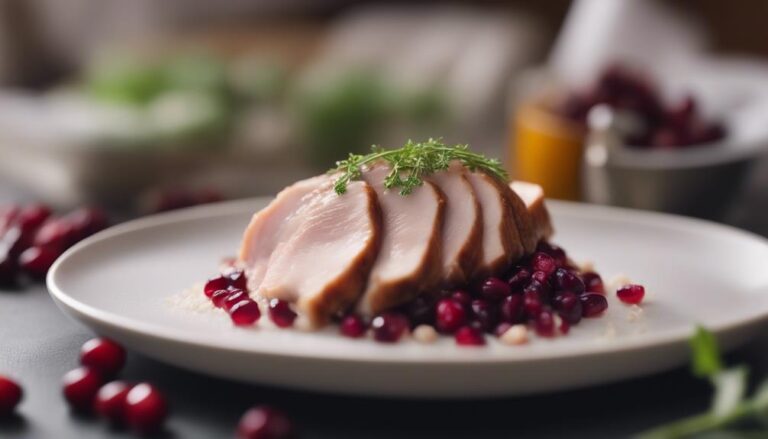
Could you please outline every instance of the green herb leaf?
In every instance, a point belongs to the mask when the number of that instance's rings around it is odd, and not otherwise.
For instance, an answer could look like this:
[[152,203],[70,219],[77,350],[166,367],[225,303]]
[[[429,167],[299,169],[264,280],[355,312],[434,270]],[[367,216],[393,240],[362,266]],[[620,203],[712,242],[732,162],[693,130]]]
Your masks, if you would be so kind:
[[422,185],[424,177],[443,170],[447,169],[452,161],[458,161],[472,171],[482,171],[496,178],[507,181],[508,176],[499,160],[487,158],[483,155],[469,151],[468,145],[447,146],[438,140],[430,139],[425,142],[414,142],[410,140],[400,149],[385,149],[374,146],[371,153],[367,155],[350,154],[347,159],[337,162],[337,166],[328,172],[333,174],[340,173],[335,182],[335,189],[338,194],[344,194],[349,181],[360,178],[363,166],[382,161],[386,162],[390,167],[390,171],[383,182],[386,188],[400,188],[400,195],[408,195],[416,188]]
[[713,335],[708,330],[698,325],[695,333],[690,340],[690,344],[692,351],[692,368],[695,376],[705,378],[712,377],[722,370],[722,365],[718,345]]
[[718,417],[723,417],[728,415],[733,412],[738,405],[744,400],[747,388],[748,369],[745,367],[736,367],[718,373],[712,377],[712,383],[715,389],[715,392],[712,403],[712,413]]

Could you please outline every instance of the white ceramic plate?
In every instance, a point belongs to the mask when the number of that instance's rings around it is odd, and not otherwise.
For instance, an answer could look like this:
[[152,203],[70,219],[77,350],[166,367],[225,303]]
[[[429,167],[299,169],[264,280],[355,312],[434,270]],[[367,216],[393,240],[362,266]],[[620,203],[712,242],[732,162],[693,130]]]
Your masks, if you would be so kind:
[[234,328],[222,310],[173,305],[183,290],[215,273],[222,256],[233,255],[243,230],[252,213],[270,200],[257,199],[201,207],[142,219],[111,228],[75,246],[55,263],[47,279],[52,296],[62,309],[97,332],[116,339],[135,351],[181,367],[218,376],[266,384],[338,393],[416,397],[482,397],[551,391],[608,382],[656,372],[683,364],[689,358],[686,341],[697,321],[715,331],[726,348],[747,340],[768,317],[768,243],[760,237],[715,224],[659,214],[559,202],[550,202],[557,233],[555,241],[563,245],[575,260],[591,260],[606,278],[622,272],[646,286],[648,296],[640,312],[612,299],[606,317],[584,320],[567,336],[552,340],[536,339],[526,346],[502,346],[492,339],[486,348],[459,348],[449,337],[431,346],[409,341],[391,345],[343,338],[330,331],[312,334],[263,326],[250,329]]

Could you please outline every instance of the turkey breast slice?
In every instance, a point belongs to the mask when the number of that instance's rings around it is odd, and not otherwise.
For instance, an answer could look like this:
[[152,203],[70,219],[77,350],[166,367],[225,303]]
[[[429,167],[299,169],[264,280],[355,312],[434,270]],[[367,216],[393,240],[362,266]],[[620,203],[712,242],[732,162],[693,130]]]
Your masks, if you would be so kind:
[[525,205],[529,216],[531,219],[533,232],[537,241],[544,239],[549,239],[554,234],[554,230],[549,213],[545,204],[545,200],[543,188],[537,184],[521,181],[513,181],[510,185],[511,189],[521,198]]
[[467,177],[475,192],[481,208],[483,222],[482,249],[478,265],[473,275],[474,278],[498,274],[504,270],[513,262],[518,260],[526,253],[516,223],[516,215],[513,207],[512,198],[508,195],[512,192],[507,185],[482,172],[467,172]]
[[409,195],[400,195],[398,189],[387,190],[384,186],[384,180],[390,169],[383,165],[378,165],[363,172],[363,179],[371,185],[377,194],[382,213],[382,239],[381,248],[370,274],[366,288],[358,304],[358,310],[361,314],[370,316],[403,303],[416,297],[419,293],[436,285],[441,277],[441,235],[444,213],[444,200],[440,190],[428,180]]
[[275,298],[295,303],[300,315],[305,316],[310,326],[315,327],[325,324],[331,316],[347,309],[355,303],[363,290],[374,261],[379,252],[381,231],[381,214],[375,192],[365,181],[353,181],[348,184],[346,193],[340,195],[334,192],[332,184],[311,193],[310,198],[288,222],[285,226],[292,230],[289,238],[277,246],[269,260],[264,278],[258,290],[259,295],[269,299]]
[[467,178],[465,169],[460,163],[454,163],[445,171],[437,173],[430,177],[430,181],[437,185],[445,197],[446,203],[444,221],[442,232],[442,282],[448,286],[466,283],[474,272],[482,252],[483,221],[481,207],[472,186]]

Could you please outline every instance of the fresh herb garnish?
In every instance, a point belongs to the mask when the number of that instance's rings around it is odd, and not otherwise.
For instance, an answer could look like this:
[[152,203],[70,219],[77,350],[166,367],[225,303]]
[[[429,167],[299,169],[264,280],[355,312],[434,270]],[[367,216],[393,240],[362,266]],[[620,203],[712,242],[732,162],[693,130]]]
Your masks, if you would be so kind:
[[342,173],[335,181],[335,191],[339,194],[345,193],[348,182],[360,178],[364,166],[379,161],[384,161],[390,166],[390,173],[385,177],[384,186],[389,189],[399,187],[401,195],[408,195],[416,188],[423,184],[423,178],[434,173],[447,169],[452,161],[457,161],[472,171],[483,171],[492,176],[503,180],[507,180],[507,175],[500,161],[496,159],[490,159],[481,154],[471,152],[467,145],[458,145],[450,146],[443,144],[440,140],[430,139],[425,142],[414,142],[410,140],[400,149],[384,149],[376,146],[372,146],[372,152],[366,155],[350,154],[348,158],[336,163],[336,168],[331,169],[328,173]]
[[[690,342],[692,350],[692,367],[694,375],[709,379],[714,391],[711,408],[706,412],[664,425],[638,435],[638,439],[671,439],[701,437],[711,433],[715,437],[742,438],[767,436],[765,426],[768,419],[768,381],[763,382],[750,399],[746,397],[748,377],[748,369],[744,366],[723,369],[718,347],[714,336],[704,328],[698,327]],[[737,426],[741,428],[730,429]]]

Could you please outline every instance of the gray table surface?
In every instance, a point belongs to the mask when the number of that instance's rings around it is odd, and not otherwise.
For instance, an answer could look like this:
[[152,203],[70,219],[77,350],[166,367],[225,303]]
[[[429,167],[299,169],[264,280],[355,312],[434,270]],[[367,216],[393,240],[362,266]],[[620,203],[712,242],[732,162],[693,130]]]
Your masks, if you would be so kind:
[[[391,437],[490,438],[531,437],[554,438],[610,438],[625,437],[656,424],[702,410],[708,405],[708,384],[693,378],[684,368],[657,375],[581,390],[530,397],[471,401],[419,401],[357,398],[305,393],[243,384],[209,377],[162,364],[131,352],[122,378],[133,381],[148,380],[162,388],[170,400],[172,411],[166,430],[157,436],[171,438],[232,438],[239,415],[254,403],[270,403],[284,408],[301,428],[303,438],[386,438]],[[26,392],[17,417],[0,422],[0,438],[110,438],[135,437],[128,432],[109,429],[99,421],[70,414],[61,396],[60,381],[62,374],[77,366],[77,353],[82,343],[93,335],[88,329],[64,316],[51,301],[44,286],[39,283],[19,291],[0,291],[0,373],[10,373],[19,378]],[[728,223],[768,236],[768,163],[762,163],[727,219]],[[728,356],[730,362],[748,362],[757,375],[768,377],[768,333]],[[0,183],[0,202],[25,198],[22,193]]]

